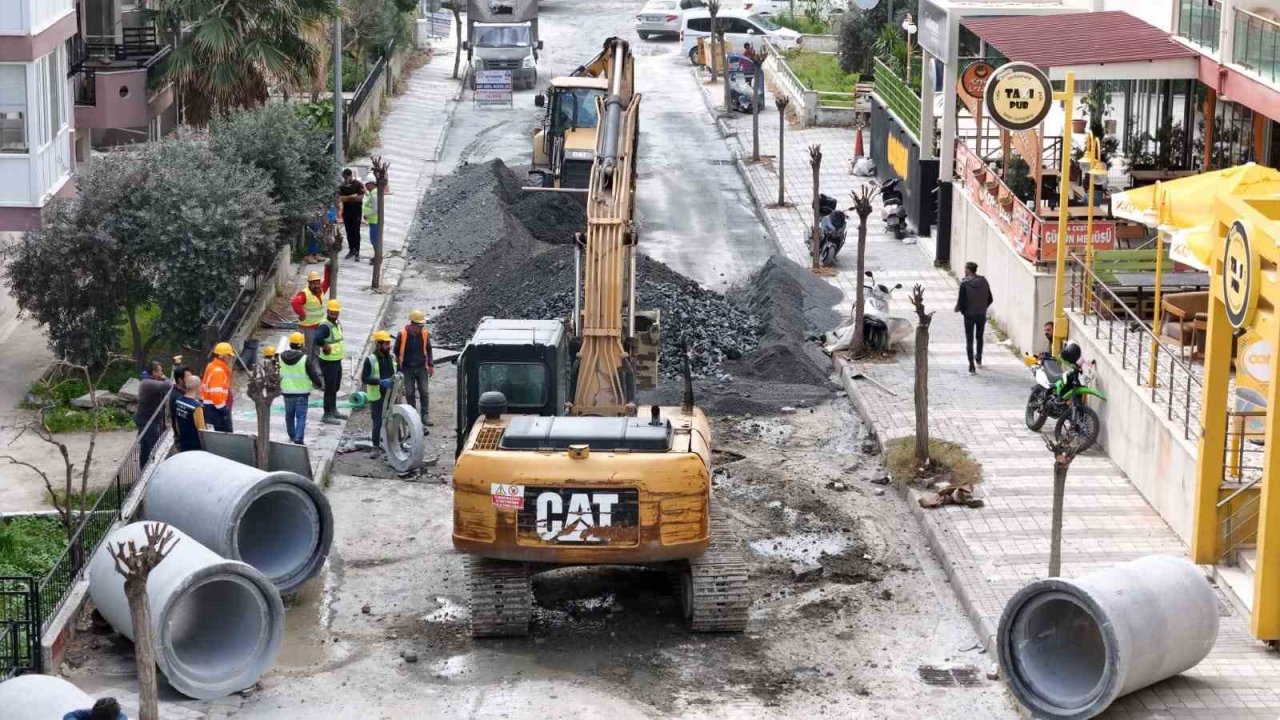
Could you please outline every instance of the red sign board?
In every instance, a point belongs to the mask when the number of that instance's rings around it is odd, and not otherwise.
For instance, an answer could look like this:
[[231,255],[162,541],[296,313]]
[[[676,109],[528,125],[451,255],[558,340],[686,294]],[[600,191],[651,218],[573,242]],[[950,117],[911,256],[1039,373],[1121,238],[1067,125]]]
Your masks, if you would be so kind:
[[[1093,246],[1095,251],[1115,249],[1116,244],[1115,222],[1095,220],[1093,224]],[[1059,224],[1055,221],[1045,221],[1043,225],[1043,236],[1040,246],[1040,260],[1046,262],[1056,261]],[[1069,221],[1067,225],[1067,234],[1068,252],[1084,253],[1086,247],[1088,225],[1086,221]]]

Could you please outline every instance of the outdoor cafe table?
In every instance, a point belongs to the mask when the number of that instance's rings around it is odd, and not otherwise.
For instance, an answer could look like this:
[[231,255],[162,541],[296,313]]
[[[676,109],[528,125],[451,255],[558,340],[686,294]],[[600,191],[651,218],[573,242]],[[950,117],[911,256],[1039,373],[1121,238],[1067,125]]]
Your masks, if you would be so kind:
[[[1153,294],[1156,281],[1156,272],[1118,272],[1113,275],[1116,289],[1122,288],[1136,291],[1137,303],[1133,310],[1145,318],[1146,296],[1149,292]],[[1164,272],[1161,285],[1163,293],[1183,291],[1202,290],[1208,287],[1210,283],[1209,273],[1194,271],[1190,272]]]

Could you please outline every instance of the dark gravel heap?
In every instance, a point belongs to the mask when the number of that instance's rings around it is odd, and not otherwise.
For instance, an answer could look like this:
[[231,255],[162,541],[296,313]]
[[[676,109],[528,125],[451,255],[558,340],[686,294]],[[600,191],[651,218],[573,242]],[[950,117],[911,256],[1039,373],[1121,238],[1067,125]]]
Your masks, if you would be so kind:
[[510,212],[511,201],[522,194],[520,180],[500,161],[496,159],[482,164],[464,165],[452,175],[444,179],[423,197],[410,236],[410,254],[430,261],[455,264],[468,262],[510,232],[524,230],[515,228],[521,224]]
[[586,217],[585,208],[573,196],[560,193],[527,193],[510,207],[510,212],[525,226],[535,239],[545,243],[560,244],[572,244],[574,233],[586,231]]

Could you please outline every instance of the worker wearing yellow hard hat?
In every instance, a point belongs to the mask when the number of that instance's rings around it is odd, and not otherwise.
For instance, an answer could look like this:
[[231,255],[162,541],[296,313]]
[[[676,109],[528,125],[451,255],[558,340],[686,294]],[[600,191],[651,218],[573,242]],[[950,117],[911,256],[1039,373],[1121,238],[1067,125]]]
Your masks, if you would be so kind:
[[214,359],[209,362],[205,369],[202,379],[202,395],[204,420],[215,430],[223,432],[232,432],[231,408],[232,402],[231,383],[232,371],[229,360],[236,355],[230,343],[224,341],[216,344],[213,351]]
[[337,395],[342,379],[342,364],[345,357],[345,348],[343,340],[343,330],[339,320],[341,309],[341,302],[337,298],[328,300],[326,307],[326,318],[317,328],[314,342],[318,350],[319,369],[323,379],[324,397],[322,422],[326,424],[338,424],[348,416],[337,410]]
[[413,309],[408,314],[409,323],[402,328],[398,334],[393,351],[404,379],[405,401],[409,404],[417,407],[421,418],[425,433],[429,424],[429,378],[434,375],[434,364],[429,330],[425,326],[427,318],[424,312],[419,309]]
[[306,287],[294,295],[290,302],[290,306],[298,319],[298,329],[303,333],[308,354],[314,353],[314,338],[316,331],[325,318],[325,294],[330,290],[330,271],[326,265],[323,275],[317,271],[312,271],[308,274]]
[[371,439],[373,447],[372,452],[375,456],[381,452],[381,435],[383,420],[383,412],[386,402],[388,391],[392,388],[397,370],[395,358],[391,351],[392,338],[388,330],[382,329],[373,333],[374,352],[364,360],[361,376],[372,417]]
[[297,444],[304,442],[309,396],[312,389],[321,389],[323,385],[322,376],[313,363],[309,361],[309,355],[305,348],[306,338],[302,332],[292,332],[288,338],[289,348],[280,354],[280,371],[281,393],[284,398],[286,431],[291,441]]

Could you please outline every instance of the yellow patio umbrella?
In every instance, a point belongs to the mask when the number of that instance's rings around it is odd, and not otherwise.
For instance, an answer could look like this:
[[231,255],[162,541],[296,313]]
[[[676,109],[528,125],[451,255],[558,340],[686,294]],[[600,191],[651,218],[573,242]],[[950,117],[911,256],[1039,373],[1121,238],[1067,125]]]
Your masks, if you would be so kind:
[[[1280,170],[1251,163],[1236,167],[1184,177],[1115,194],[1112,199],[1112,212],[1114,216],[1143,223],[1152,227],[1167,225],[1170,231],[1213,225],[1213,199],[1220,194],[1280,195]],[[1158,193],[1164,194],[1165,206],[1162,212],[1157,209]]]
[[1215,239],[1213,235],[1213,227],[1208,225],[1195,226],[1197,227],[1172,229],[1169,232],[1169,255],[1171,260],[1206,272],[1210,270],[1210,262],[1214,249]]

